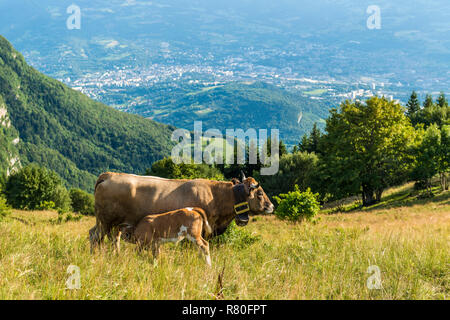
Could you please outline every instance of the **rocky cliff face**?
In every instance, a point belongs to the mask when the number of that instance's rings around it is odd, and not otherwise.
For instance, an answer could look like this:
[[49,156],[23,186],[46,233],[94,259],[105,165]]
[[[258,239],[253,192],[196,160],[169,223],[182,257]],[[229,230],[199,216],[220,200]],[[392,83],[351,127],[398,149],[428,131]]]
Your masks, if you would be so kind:
[[20,168],[20,162],[19,155],[17,147],[20,141],[17,130],[12,126],[8,113],[7,107],[4,101],[0,95],[0,175],[6,177],[19,168]]

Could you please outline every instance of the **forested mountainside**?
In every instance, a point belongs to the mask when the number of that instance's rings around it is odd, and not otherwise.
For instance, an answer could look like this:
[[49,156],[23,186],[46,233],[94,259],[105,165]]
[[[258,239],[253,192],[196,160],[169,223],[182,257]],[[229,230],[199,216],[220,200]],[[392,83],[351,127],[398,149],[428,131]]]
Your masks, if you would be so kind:
[[[279,129],[281,139],[288,145],[296,145],[304,134],[310,132],[315,122],[319,123],[320,127],[324,126],[330,105],[322,101],[314,100],[297,93],[290,92],[277,86],[262,82],[232,82],[227,84],[208,87],[182,94],[174,94],[172,99],[163,101],[155,100],[155,105],[148,107],[144,105],[131,108],[131,112],[137,113],[161,122],[190,130],[193,130],[193,121],[203,121],[203,128],[216,128],[225,133],[226,129],[242,128],[244,131],[250,128],[259,129]],[[145,89],[140,89],[140,95],[145,96]]]
[[95,101],[57,81],[42,74],[27,64],[22,56],[4,37],[0,36],[0,108],[3,121],[0,130],[1,147],[0,156],[0,168],[4,173],[8,162],[15,158],[14,152],[16,148],[21,164],[35,162],[56,171],[70,187],[78,187],[92,191],[96,176],[100,173],[108,170],[141,173],[155,161],[169,155],[171,146],[170,135],[174,128],[139,116],[121,112]]

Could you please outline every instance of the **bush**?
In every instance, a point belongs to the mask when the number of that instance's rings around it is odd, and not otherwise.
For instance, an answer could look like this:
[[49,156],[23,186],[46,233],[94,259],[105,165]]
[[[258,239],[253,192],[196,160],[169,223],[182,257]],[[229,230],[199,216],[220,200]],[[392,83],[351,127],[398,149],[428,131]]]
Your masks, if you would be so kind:
[[53,210],[55,207],[55,203],[52,201],[45,201],[41,202],[38,208],[40,210]]
[[6,184],[5,193],[9,204],[18,209],[35,210],[41,210],[43,205],[47,208],[51,201],[56,209],[60,209],[64,211],[70,210],[70,197],[68,192],[63,185],[60,177],[53,171],[34,165],[29,165],[12,174],[8,179]]
[[73,211],[81,214],[88,215],[94,215],[95,213],[95,203],[94,196],[80,189],[71,189],[70,192],[71,203]]
[[286,219],[292,221],[301,221],[304,219],[313,220],[315,216],[319,211],[320,207],[319,203],[317,199],[318,195],[311,192],[310,187],[304,192],[300,192],[298,185],[295,185],[295,190],[286,194],[282,194],[274,197],[279,204],[275,212],[276,216],[282,219]]
[[245,248],[260,240],[260,236],[254,235],[247,230],[243,227],[238,227],[234,221],[234,219],[223,234],[212,239],[211,242],[213,244],[220,245],[227,244],[239,249]]
[[7,204],[6,200],[0,193],[0,221],[8,215],[10,214],[10,208]]

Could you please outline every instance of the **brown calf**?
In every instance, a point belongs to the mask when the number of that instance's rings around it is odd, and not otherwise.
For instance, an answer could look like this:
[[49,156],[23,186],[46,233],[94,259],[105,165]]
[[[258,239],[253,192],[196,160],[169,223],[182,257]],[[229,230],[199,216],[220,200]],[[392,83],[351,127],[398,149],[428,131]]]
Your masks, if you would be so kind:
[[200,250],[204,254],[207,265],[211,266],[211,262],[209,250],[209,245],[207,241],[203,239],[202,232],[204,229],[206,237],[212,233],[211,228],[207,220],[205,211],[197,207],[189,207],[155,215],[148,215],[141,219],[135,227],[129,224],[124,224],[120,225],[120,231],[126,241],[138,244],[139,249],[151,247],[154,259],[156,259],[159,253],[160,242],[173,242],[177,243],[185,238],[197,244]]

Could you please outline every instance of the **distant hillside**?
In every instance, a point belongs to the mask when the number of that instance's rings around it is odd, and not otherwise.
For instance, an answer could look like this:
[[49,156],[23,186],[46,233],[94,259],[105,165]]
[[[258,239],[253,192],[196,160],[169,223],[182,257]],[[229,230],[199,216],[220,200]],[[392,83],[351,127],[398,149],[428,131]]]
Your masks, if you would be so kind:
[[188,93],[171,100],[169,104],[156,106],[149,110],[142,106],[131,111],[151,117],[155,120],[193,131],[193,124],[195,120],[203,120],[203,130],[216,127],[224,133],[226,129],[242,128],[244,131],[250,128],[261,129],[280,129],[280,135],[284,142],[291,145],[299,142],[303,134],[309,133],[315,121],[324,125],[324,120],[328,115],[328,105],[322,102],[315,101],[297,94],[290,93],[286,90],[270,84],[259,82],[246,83],[242,82],[234,82],[223,85],[215,86]]
[[[1,161],[10,150],[8,148],[18,148],[22,164],[35,162],[57,171],[70,186],[92,190],[96,175],[107,170],[113,170],[139,173],[150,167],[153,162],[170,154],[170,136],[173,128],[138,116],[121,112],[93,100],[55,80],[40,73],[26,63],[22,55],[16,51],[6,39],[0,36],[0,110],[5,110],[10,120],[9,134],[5,125],[0,125],[0,139],[2,139]],[[5,151],[2,140],[15,138],[17,132],[20,138],[17,146],[9,144]],[[0,165],[0,169],[5,171],[5,167]]]

